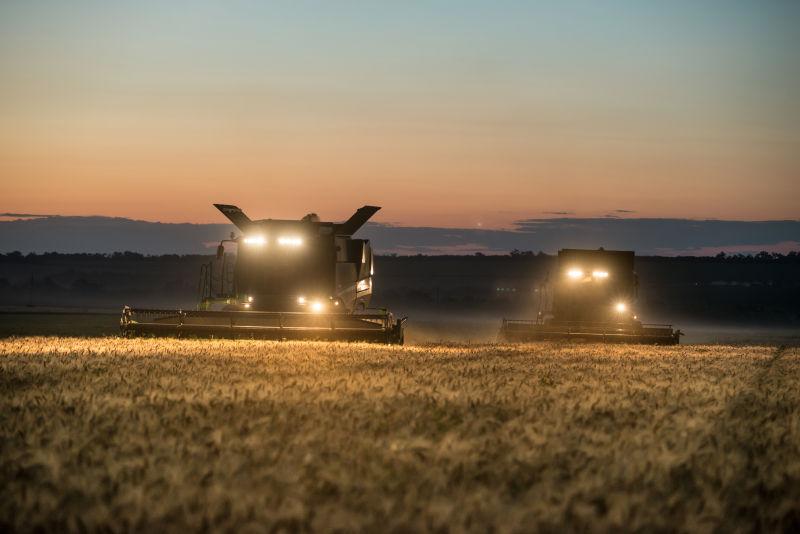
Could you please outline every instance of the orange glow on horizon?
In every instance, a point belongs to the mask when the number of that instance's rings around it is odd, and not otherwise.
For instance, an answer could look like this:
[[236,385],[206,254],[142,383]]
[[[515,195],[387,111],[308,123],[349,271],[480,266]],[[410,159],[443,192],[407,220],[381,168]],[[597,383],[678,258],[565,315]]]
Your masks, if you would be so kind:
[[[488,147],[459,135],[422,139],[388,130],[375,141],[356,131],[332,139],[310,129],[281,139],[271,135],[240,141],[228,131],[213,135],[213,123],[202,129],[175,128],[159,135],[147,135],[160,127],[154,119],[148,128],[108,133],[99,125],[80,124],[81,136],[43,129],[16,136],[6,130],[0,137],[0,210],[7,212],[116,216],[167,222],[222,222],[211,202],[235,203],[256,217],[297,218],[312,210],[331,221],[348,216],[354,207],[369,203],[384,206],[374,220],[416,226],[507,228],[513,221],[524,218],[621,216],[737,219],[741,220],[790,219],[799,217],[791,165],[743,147],[735,156],[711,153],[700,159],[662,155],[662,149],[650,151],[605,147],[600,143],[558,143],[545,139],[532,140],[531,149],[510,144]],[[766,188],[760,176],[774,177]]]

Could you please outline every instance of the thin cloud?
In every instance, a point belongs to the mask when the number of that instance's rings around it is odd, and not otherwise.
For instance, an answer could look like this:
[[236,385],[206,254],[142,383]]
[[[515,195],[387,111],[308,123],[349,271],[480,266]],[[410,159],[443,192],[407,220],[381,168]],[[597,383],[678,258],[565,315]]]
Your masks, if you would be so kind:
[[4,217],[27,218],[33,218],[52,217],[57,216],[52,214],[41,214],[19,213],[0,213],[0,217]]
[[[703,255],[723,251],[728,252],[768,250],[784,251],[795,248],[800,241],[800,221],[709,221],[680,219],[598,218],[589,219],[569,218],[543,218],[518,221],[513,229],[496,229],[413,227],[390,226],[385,224],[367,223],[356,236],[370,239],[377,253],[417,254],[447,254],[502,253],[517,249],[553,253],[562,248],[597,248],[634,250],[641,255],[658,254],[673,255],[680,254]],[[100,217],[54,217],[0,221],[0,252],[110,252],[127,250],[149,254],[208,254],[219,241],[228,236],[233,227],[227,224],[169,224]]]
[[750,244],[742,245],[733,245],[702,247],[682,249],[668,248],[656,248],[655,253],[660,255],[675,256],[712,256],[720,253],[733,254],[756,254],[760,252],[777,253],[785,254],[794,251],[800,251],[800,242],[796,241],[784,241],[776,243]]
[[472,255],[478,253],[489,255],[503,255],[508,253],[508,250],[502,249],[494,249],[484,244],[471,242],[453,245],[424,246],[416,245],[404,245],[400,244],[391,249],[380,249],[378,253],[383,254],[414,255],[418,254],[433,255]]

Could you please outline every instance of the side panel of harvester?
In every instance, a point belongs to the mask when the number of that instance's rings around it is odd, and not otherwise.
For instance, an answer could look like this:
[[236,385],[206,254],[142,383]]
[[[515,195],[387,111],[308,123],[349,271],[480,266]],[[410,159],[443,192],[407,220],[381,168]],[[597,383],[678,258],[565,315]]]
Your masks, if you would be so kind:
[[337,237],[336,253],[335,278],[336,283],[335,292],[343,302],[352,303],[352,311],[362,311],[368,309],[372,294],[372,279],[374,272],[374,260],[370,242],[366,240]]

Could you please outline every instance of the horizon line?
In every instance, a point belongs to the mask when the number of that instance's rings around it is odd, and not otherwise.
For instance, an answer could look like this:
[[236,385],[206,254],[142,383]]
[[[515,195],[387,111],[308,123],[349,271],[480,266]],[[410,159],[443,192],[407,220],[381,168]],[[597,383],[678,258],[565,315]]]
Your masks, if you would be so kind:
[[[793,219],[733,219],[686,217],[624,217],[613,215],[603,216],[569,216],[535,217],[514,220],[507,226],[448,226],[426,225],[411,225],[400,222],[389,222],[369,221],[369,225],[395,228],[440,229],[454,229],[481,231],[519,231],[522,224],[530,222],[545,221],[573,221],[577,220],[586,221],[680,221],[703,222],[750,223],[800,222],[800,217]],[[133,222],[170,225],[193,225],[197,226],[214,225],[228,225],[233,226],[229,221],[211,222],[173,222],[134,218],[135,217],[96,214],[86,215],[38,214],[8,212],[1,212],[0,217],[0,223],[23,222],[38,219],[78,218],[88,219],[92,218],[125,220]]]

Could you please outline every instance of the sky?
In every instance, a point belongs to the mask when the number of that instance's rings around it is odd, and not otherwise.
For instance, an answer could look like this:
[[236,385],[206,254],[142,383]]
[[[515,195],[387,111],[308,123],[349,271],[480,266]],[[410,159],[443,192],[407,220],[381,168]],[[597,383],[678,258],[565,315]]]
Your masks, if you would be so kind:
[[153,221],[223,223],[212,202],[237,204],[254,218],[297,218],[312,210],[328,220],[341,220],[365,203],[383,206],[375,221],[410,226],[509,228],[517,221],[551,217],[613,217],[755,220],[800,219],[800,2],[790,0],[645,2],[638,0],[523,2],[441,2],[93,1],[3,1],[0,5],[0,212],[116,216]]

